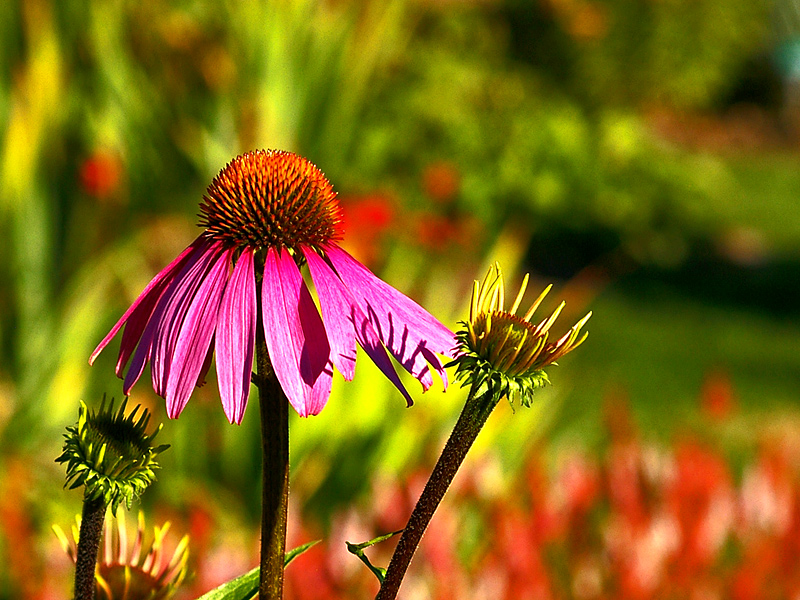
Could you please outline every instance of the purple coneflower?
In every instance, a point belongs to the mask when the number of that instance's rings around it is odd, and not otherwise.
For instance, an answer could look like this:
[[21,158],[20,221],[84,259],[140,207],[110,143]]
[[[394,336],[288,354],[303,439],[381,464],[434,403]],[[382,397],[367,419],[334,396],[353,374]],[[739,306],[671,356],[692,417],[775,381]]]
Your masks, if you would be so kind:
[[[340,207],[331,184],[314,164],[292,153],[272,150],[251,152],[233,159],[212,182],[200,207],[200,224],[206,230],[152,281],[91,354],[90,364],[125,324],[115,373],[124,378],[124,394],[128,394],[150,361],[154,391],[166,399],[168,416],[177,418],[185,406],[196,384],[203,381],[214,352],[222,405],[230,422],[241,423],[249,396],[259,307],[257,285],[260,280],[260,315],[271,366],[290,403],[302,417],[319,413],[329,399],[334,366],[349,381],[354,375],[357,342],[411,405],[411,398],[398,377],[386,350],[427,389],[432,385],[431,366],[447,386],[447,376],[436,353],[450,356],[455,343],[454,334],[417,304],[375,276],[337,244],[342,235]],[[307,263],[322,317],[299,270]]]

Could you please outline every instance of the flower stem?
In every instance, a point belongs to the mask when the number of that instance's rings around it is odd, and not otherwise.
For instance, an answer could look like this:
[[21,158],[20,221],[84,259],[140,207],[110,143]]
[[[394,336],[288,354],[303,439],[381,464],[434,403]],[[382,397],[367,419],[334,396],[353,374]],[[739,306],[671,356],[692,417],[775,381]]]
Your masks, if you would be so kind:
[[259,325],[256,342],[256,367],[258,375],[255,379],[259,392],[262,450],[262,514],[259,600],[280,600],[283,596],[283,584],[289,484],[288,401],[270,365],[262,329]]
[[489,391],[478,394],[479,385],[473,384],[462,412],[409,519],[391,559],[376,600],[392,600],[396,597],[411,560],[432,517],[466,455],[499,399]]
[[74,592],[75,600],[94,600],[96,591],[95,576],[95,571],[101,534],[103,527],[107,505],[102,495],[92,500],[84,498],[77,551],[75,574],[75,583]]

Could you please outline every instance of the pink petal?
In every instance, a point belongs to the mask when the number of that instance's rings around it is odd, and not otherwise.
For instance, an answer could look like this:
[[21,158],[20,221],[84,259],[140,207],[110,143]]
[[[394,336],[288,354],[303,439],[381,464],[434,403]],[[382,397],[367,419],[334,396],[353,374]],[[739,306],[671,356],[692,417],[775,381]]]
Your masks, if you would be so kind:
[[[140,339],[123,383],[123,393],[128,396],[133,386],[139,379],[147,362],[151,359],[155,340],[160,328],[162,318],[167,305],[186,275],[202,258],[208,251],[210,246],[209,242],[201,236],[195,240],[191,246],[192,252],[188,254],[175,275],[171,276],[148,320]],[[154,388],[159,395],[164,396],[166,391],[155,387],[155,373],[154,376]]]
[[346,289],[330,266],[311,248],[303,248],[320,303],[323,317],[323,321],[331,347],[331,358],[333,363],[347,381],[351,381],[354,375],[356,360],[356,350],[355,327],[353,321],[352,308],[353,304],[351,295],[342,292]]
[[[151,337],[150,359],[153,388],[158,395],[166,398],[169,376],[182,327],[195,295],[215,263],[222,249],[219,243],[203,239],[203,242],[165,292],[160,300],[142,337],[141,347],[147,336]],[[134,363],[140,350],[138,347],[134,359]]]
[[[164,323],[173,323],[165,330],[174,332],[179,327],[172,356],[167,358],[170,362],[167,371],[166,396],[168,417],[177,418],[185,406],[197,382],[207,355],[215,328],[222,297],[227,284],[233,249],[221,251],[220,243],[214,243],[198,265],[198,269],[187,276],[187,280],[191,280],[193,274],[199,274],[198,286],[188,285],[184,288],[187,294],[182,297],[176,294],[175,298],[182,300],[172,305],[174,312],[170,311],[169,304],[164,315]],[[170,320],[173,315],[182,321]],[[167,336],[170,342],[173,336]],[[158,352],[159,346],[157,342],[156,347]]]
[[148,284],[142,292],[91,354],[89,364],[93,364],[99,354],[122,327],[127,322],[123,335],[117,367],[117,375],[119,376],[138,342],[156,303],[167,286],[184,265],[189,256],[196,248],[202,238],[198,238],[167,266],[158,273]]
[[262,310],[265,338],[273,369],[289,401],[301,417],[317,414],[327,401],[330,393],[332,370],[329,359],[330,348],[322,321],[298,268],[288,250],[269,248],[266,258],[262,287]]
[[[403,367],[422,382],[424,390],[431,386],[432,380],[426,358],[433,353],[451,356],[456,343],[454,334],[415,302],[378,278],[345,251],[337,246],[327,246],[325,251],[342,280],[358,301],[375,328],[382,342]],[[445,389],[448,383],[447,375],[439,361],[432,363],[442,379]]]
[[[332,388],[333,366],[331,361],[327,360],[322,370],[319,374],[313,386],[311,396],[307,406],[307,414],[302,416],[311,416],[319,414],[329,400]],[[311,303],[316,312],[316,306]]]
[[217,375],[221,399],[225,413],[231,423],[240,424],[249,398],[255,341],[257,310],[253,250],[247,247],[243,252],[237,262],[223,296],[218,318],[216,336],[216,356]]
[[204,386],[206,383],[206,379],[212,363],[214,355],[214,339],[212,335],[212,339],[208,349],[197,379],[195,386],[199,388]]
[[131,365],[127,372],[123,381],[123,395],[130,395],[132,388],[140,378],[146,364],[150,359],[151,354],[153,333],[148,331],[150,323],[148,324],[134,354]]
[[[156,305],[171,281],[165,278],[155,286],[141,302],[130,316],[123,331],[118,358],[115,370],[116,376],[121,377],[128,362],[142,336],[144,330],[152,315]],[[90,357],[90,364],[93,359]]]
[[[310,249],[303,249],[306,256],[322,309],[325,325],[329,340],[334,340],[338,336],[355,338],[368,355],[384,374],[398,389],[406,399],[408,406],[412,405],[413,401],[398,376],[391,361],[371,323],[359,306],[352,294],[324,259]],[[336,343],[332,342],[332,357],[336,358]],[[352,351],[354,368],[355,358],[355,347]],[[336,364],[339,369],[348,380],[347,374]]]

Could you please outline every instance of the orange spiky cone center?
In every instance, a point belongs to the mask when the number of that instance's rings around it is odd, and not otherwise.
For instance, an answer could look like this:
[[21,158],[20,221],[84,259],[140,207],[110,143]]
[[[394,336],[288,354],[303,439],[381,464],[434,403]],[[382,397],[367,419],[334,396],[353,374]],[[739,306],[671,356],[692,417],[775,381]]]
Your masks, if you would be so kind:
[[341,210],[333,187],[322,172],[310,161],[293,153],[274,150],[258,150],[236,157],[212,180],[200,208],[200,225],[206,229],[206,235],[231,247],[273,248],[286,248],[293,251],[302,245],[317,249],[341,238]]

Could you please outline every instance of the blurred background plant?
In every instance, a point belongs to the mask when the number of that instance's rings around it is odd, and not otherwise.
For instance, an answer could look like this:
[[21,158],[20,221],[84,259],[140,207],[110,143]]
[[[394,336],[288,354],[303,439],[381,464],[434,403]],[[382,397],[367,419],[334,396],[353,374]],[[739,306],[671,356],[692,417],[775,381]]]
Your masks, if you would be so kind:
[[[538,393],[532,411],[497,410],[477,444],[475,460],[490,465],[491,500],[451,499],[474,527],[494,511],[510,511],[526,524],[537,518],[533,499],[518,502],[510,487],[527,484],[531,461],[541,466],[544,495],[554,493],[560,465],[576,452],[591,464],[603,464],[607,399],[625,395],[643,445],[691,465],[704,463],[675,440],[700,431],[736,493],[744,494],[750,472],[759,468],[758,441],[774,428],[796,441],[800,371],[800,210],[796,45],[800,12],[796,0],[678,0],[671,2],[608,0],[491,0],[452,2],[428,0],[283,0],[267,3],[25,0],[0,4],[0,598],[65,598],[70,570],[48,526],[71,519],[77,498],[65,499],[55,458],[79,400],[116,390],[111,352],[90,369],[85,361],[99,339],[155,273],[196,236],[195,215],[205,187],[232,156],[257,147],[275,147],[298,152],[322,167],[341,195],[349,250],[452,327],[465,312],[471,281],[500,259],[511,279],[528,270],[539,276],[532,290],[554,281],[570,312],[565,323],[593,310],[590,342],[552,376],[555,385]],[[292,598],[349,597],[340,577],[363,567],[344,552],[344,539],[363,540],[398,526],[369,519],[382,501],[401,513],[407,506],[384,496],[431,464],[463,401],[463,392],[430,391],[410,410],[365,362],[352,384],[334,383],[334,396],[322,415],[292,424],[294,543],[325,536],[329,542],[301,557],[288,569],[334,577],[327,596],[313,596],[294,584]],[[166,424],[162,439],[173,446],[143,508],[192,536],[191,572],[184,597],[193,597],[256,564],[258,421],[251,413],[239,428],[227,425],[212,387],[205,387],[180,419]],[[564,549],[533,562],[574,597],[593,597],[582,578],[607,581],[606,570],[570,570],[574,556]],[[467,535],[452,559],[469,575],[478,562],[514,553],[476,548]],[[797,510],[797,472],[786,467],[784,493],[775,495],[776,511]],[[633,536],[620,534],[601,557],[636,552]],[[429,567],[407,583],[431,589],[442,576]],[[160,412],[164,403],[142,387],[132,400]],[[778,554],[782,548],[767,535],[757,546]],[[518,567],[492,564],[501,580]],[[606,499],[621,493],[610,478]]]

